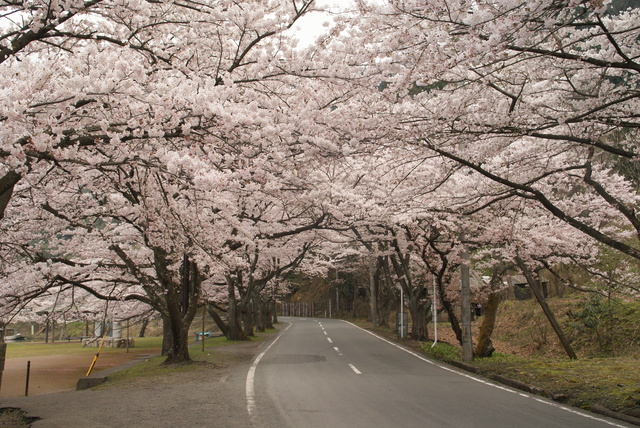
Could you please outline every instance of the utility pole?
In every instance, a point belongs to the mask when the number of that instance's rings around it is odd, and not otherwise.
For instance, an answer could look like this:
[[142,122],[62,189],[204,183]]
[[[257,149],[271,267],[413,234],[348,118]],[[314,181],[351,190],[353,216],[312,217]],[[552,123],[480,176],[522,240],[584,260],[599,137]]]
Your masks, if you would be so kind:
[[[470,281],[469,255],[465,244],[462,242],[463,248],[461,255],[461,312],[462,334],[462,340],[463,362],[471,362],[473,358],[471,323]],[[461,235],[461,241],[464,241],[464,232]]]
[[339,292],[338,288],[339,280],[339,272],[337,266],[336,267],[336,309],[335,307],[336,313],[336,317],[339,317],[340,306],[339,303]]
[[[463,228],[460,237],[462,247],[461,258],[461,313],[463,362],[471,362],[473,359],[473,351],[471,325],[471,313],[470,290],[470,263],[468,250],[465,244],[465,233]],[[466,142],[462,141],[459,147],[462,153],[466,151]]]
[[433,283],[432,306],[433,321],[434,329],[434,340],[432,345],[431,346],[432,348],[436,345],[438,340],[437,319],[437,302],[436,283],[436,279],[434,274],[433,279]]
[[377,289],[374,275],[373,260],[373,256],[369,254],[369,270],[370,292],[370,303],[372,323],[373,327],[378,327],[378,316],[377,293]]
[[404,295],[402,286],[400,286],[400,323],[399,321],[400,329],[400,335],[399,333],[400,338],[404,338],[404,307],[403,309],[404,303]]

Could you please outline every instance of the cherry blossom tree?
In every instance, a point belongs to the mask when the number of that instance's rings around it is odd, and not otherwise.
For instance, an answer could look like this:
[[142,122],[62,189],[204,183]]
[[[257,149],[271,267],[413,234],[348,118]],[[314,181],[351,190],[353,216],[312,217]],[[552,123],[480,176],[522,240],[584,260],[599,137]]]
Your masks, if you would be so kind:
[[[3,129],[0,139],[1,178],[0,183],[0,214],[4,212],[16,183],[28,172],[35,161],[76,162],[83,156],[83,147],[99,145],[117,150],[120,143],[160,136],[171,138],[188,135],[197,130],[203,132],[219,125],[216,116],[232,98],[247,100],[243,85],[280,75],[279,64],[282,59],[290,57],[290,49],[281,35],[312,7],[313,1],[287,2],[205,2],[189,6],[166,2],[149,2],[73,1],[62,2],[8,3],[1,5],[3,20],[0,54],[0,72],[4,81],[20,82],[3,88],[3,99],[7,100],[0,113]],[[121,151],[120,158],[136,154],[125,149]],[[219,100],[216,108],[209,100]]]
[[520,197],[534,200],[558,218],[597,240],[635,258],[640,257],[635,243],[638,235],[637,202],[637,179],[630,169],[621,168],[637,158],[637,99],[638,69],[637,8],[621,11],[607,9],[607,2],[540,1],[531,3],[446,1],[438,2],[414,2],[392,1],[380,6],[362,4],[362,11],[370,17],[370,30],[366,35],[370,54],[383,69],[393,106],[388,111],[397,118],[390,126],[406,136],[406,141],[423,151],[425,157],[435,154],[454,161],[499,184],[504,190],[497,198]]
[[[106,2],[82,3],[83,9],[71,3],[53,5],[51,15],[41,16],[47,5],[38,5],[26,11],[13,4],[7,14],[17,18],[5,36],[16,49],[5,49],[1,71],[7,76],[31,76],[21,84],[6,88],[6,99],[16,101],[6,105],[1,117],[5,133],[1,138],[3,213],[17,183],[31,184],[33,204],[77,230],[88,230],[87,242],[102,238],[101,256],[127,275],[123,285],[132,293],[138,287],[163,315],[171,337],[170,362],[187,359],[186,332],[201,291],[198,264],[209,257],[195,245],[192,222],[198,215],[194,193],[203,170],[222,169],[220,187],[239,181],[248,182],[257,170],[243,161],[280,141],[276,130],[285,135],[284,125],[278,128],[272,124],[287,113],[271,104],[293,90],[291,83],[279,81],[281,61],[290,57],[292,44],[285,43],[282,33],[310,9],[313,2],[204,3],[190,8],[168,3],[129,3],[118,8]],[[60,193],[38,183],[38,177],[54,174],[59,166],[70,174],[66,204]],[[230,228],[216,238],[228,242],[228,233],[238,233],[233,227],[233,215],[243,208],[208,206],[230,222],[221,226]],[[208,156],[209,163],[188,162],[196,155]],[[78,286],[91,279],[64,278]],[[92,227],[95,222],[107,224],[108,231]],[[76,267],[86,264],[75,259]]]

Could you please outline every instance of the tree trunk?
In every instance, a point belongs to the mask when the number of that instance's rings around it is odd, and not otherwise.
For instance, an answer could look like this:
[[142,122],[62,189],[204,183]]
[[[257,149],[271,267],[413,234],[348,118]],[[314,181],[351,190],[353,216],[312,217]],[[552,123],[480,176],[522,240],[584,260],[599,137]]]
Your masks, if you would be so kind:
[[162,355],[167,357],[163,364],[171,364],[187,362],[191,361],[188,349],[188,330],[190,323],[185,322],[181,315],[180,306],[180,302],[175,300],[172,302],[174,307],[169,309],[168,314],[162,313],[163,325],[163,336]]
[[529,286],[539,303],[553,328],[565,351],[570,359],[577,359],[577,357],[569,342],[564,335],[564,334],[552,311],[546,302],[543,294],[533,276],[524,262],[518,257],[516,257],[516,261],[523,273]]
[[[395,293],[388,263],[388,257],[379,256],[378,259],[378,264],[384,276],[384,283],[386,286],[382,287],[384,297],[382,307],[382,312],[379,318],[381,326],[390,327],[388,322],[391,313],[394,307],[397,307],[398,301]],[[379,282],[383,282],[381,278]]]
[[147,318],[146,318],[142,320],[140,331],[138,337],[143,338],[145,337],[146,328],[147,328],[149,323],[149,319]]
[[265,328],[268,329],[274,329],[274,324],[273,324],[275,317],[275,302],[274,302],[270,300],[269,302],[265,303],[264,302],[265,320]]
[[244,335],[248,337],[255,336],[254,329],[254,322],[253,309],[251,303],[247,304],[242,312],[242,317],[243,331]]
[[475,353],[477,357],[490,357],[495,350],[492,344],[491,338],[495,325],[500,300],[499,293],[492,292],[488,297],[485,307],[485,311],[484,318],[480,327]]
[[447,314],[450,322],[451,327],[455,334],[457,339],[462,347],[462,330],[458,319],[454,311],[454,307],[445,297],[444,287],[439,279],[438,281],[438,291],[441,303]]
[[[165,338],[170,340],[167,357],[163,364],[173,364],[191,362],[188,347],[188,331],[197,311],[201,287],[201,281],[196,263],[190,262],[184,262],[181,281],[176,282],[169,280],[170,276],[167,271],[164,251],[157,250],[158,254],[156,269],[165,269],[158,274],[167,286],[164,296],[163,326],[168,327],[169,333],[165,333]],[[185,261],[189,259],[185,256]]]
[[4,176],[0,177],[0,219],[4,218],[4,212],[9,203],[11,199],[15,184],[19,182],[21,178],[21,175],[10,169]]
[[422,341],[428,341],[428,335],[426,318],[427,314],[424,302],[423,303],[415,302],[415,299],[409,299],[408,305],[412,320],[411,329],[411,338],[415,340]]
[[168,356],[170,352],[173,340],[172,335],[172,331],[170,325],[170,321],[167,316],[161,314],[162,321],[163,325],[163,338],[161,352],[161,356]]
[[171,320],[170,322],[171,342],[167,356],[167,358],[163,364],[172,364],[190,362],[191,360],[188,349],[188,325],[180,321],[176,322],[178,320]]
[[269,328],[274,328],[272,324],[278,323],[277,305],[275,301],[276,300],[272,300],[269,305],[270,307],[270,313],[272,317],[271,323],[271,327]]
[[229,329],[220,316],[211,305],[207,304],[206,309],[208,313],[214,321],[225,337],[229,338]]
[[227,317],[228,329],[228,333],[227,338],[230,340],[249,340],[242,330],[238,312],[237,301],[235,294],[235,288],[232,281],[228,280],[228,300],[229,300]]
[[2,377],[5,366],[6,352],[7,345],[5,342],[5,331],[6,325],[2,324],[1,326],[0,324],[0,387],[1,389],[2,381]]
[[266,329],[266,311],[263,303],[259,297],[255,297],[253,305],[256,309],[255,316],[255,326],[257,332],[264,332]]
[[390,293],[383,302],[380,312],[379,321],[380,319],[379,325],[382,327],[389,327],[389,323],[388,321],[393,308],[397,306],[397,301],[395,297],[392,293]]

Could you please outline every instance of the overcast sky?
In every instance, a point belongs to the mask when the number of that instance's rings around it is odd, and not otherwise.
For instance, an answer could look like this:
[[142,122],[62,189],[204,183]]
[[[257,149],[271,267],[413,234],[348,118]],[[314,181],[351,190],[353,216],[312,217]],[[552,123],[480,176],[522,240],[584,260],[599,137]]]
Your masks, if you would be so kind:
[[[331,25],[332,17],[334,13],[346,12],[353,6],[353,2],[349,0],[316,0],[316,4],[315,9],[323,9],[328,10],[332,13],[314,11],[301,18],[292,30],[296,32],[300,42],[300,47],[304,47],[310,44],[320,35],[328,31]],[[329,27],[324,24],[329,22]]]

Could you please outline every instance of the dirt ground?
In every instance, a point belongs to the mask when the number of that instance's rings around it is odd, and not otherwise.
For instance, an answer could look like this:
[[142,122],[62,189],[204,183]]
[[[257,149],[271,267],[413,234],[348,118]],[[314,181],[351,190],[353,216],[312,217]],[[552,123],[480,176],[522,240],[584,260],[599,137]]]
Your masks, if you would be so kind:
[[[86,375],[95,354],[72,355],[59,355],[37,356],[18,358],[10,358],[6,360],[0,388],[0,398],[16,397],[25,395],[26,384],[27,364],[30,360],[30,370],[28,394],[30,396],[71,390],[75,390],[78,379]],[[101,354],[92,372],[95,373],[122,364],[140,356],[135,352],[126,353],[123,349],[123,353],[107,353]]]
[[[31,386],[38,392],[24,398],[23,386],[26,361],[14,361],[10,364],[16,367],[18,395],[0,399],[0,408],[21,409],[33,422],[26,425],[5,425],[4,415],[0,415],[0,426],[9,426],[41,428],[102,427],[174,428],[178,426],[209,426],[231,428],[251,427],[251,423],[246,409],[245,390],[246,367],[264,345],[269,342],[268,338],[261,342],[250,342],[220,347],[208,348],[220,363],[200,365],[199,369],[169,374],[159,377],[134,379],[126,384],[108,382],[96,388],[80,391],[73,390],[79,377],[84,376],[93,356],[87,360],[80,359],[76,360],[69,356],[47,357],[42,358],[41,375],[46,374],[48,387],[35,382]],[[141,355],[124,354],[101,355],[99,365],[103,369]],[[45,393],[45,388],[59,388],[55,393]],[[41,359],[31,358],[32,366],[36,367]],[[51,374],[61,369],[66,372],[59,377]],[[267,426],[282,426],[277,420]],[[4,393],[14,388],[15,379]],[[56,361],[63,367],[54,368]]]

